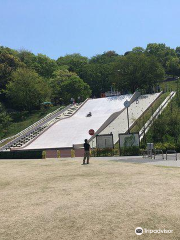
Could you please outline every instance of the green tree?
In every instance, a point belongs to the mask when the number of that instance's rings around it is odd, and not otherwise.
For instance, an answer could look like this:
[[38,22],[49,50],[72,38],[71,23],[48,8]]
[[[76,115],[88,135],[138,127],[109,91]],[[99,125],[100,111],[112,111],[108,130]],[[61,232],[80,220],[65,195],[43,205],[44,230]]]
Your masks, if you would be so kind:
[[8,128],[10,123],[11,123],[12,120],[9,114],[6,112],[1,103],[0,104],[0,138],[4,137],[5,133],[6,132]]
[[111,77],[113,70],[113,65],[111,64],[99,64],[95,63],[97,64],[89,64],[84,67],[80,75],[81,79],[89,85],[92,91],[92,95],[98,97],[100,96],[100,94],[110,90],[113,80],[111,82]]
[[84,83],[82,79],[81,79],[77,76],[71,76],[69,79],[63,82],[61,87],[62,93],[62,97],[66,103],[69,103],[71,98],[73,98],[77,101],[79,96],[82,99],[80,100],[85,100],[87,98],[91,95],[91,91],[89,86],[87,85],[89,84]]
[[20,60],[20,59],[16,57],[4,50],[2,51],[1,49],[0,54],[0,89],[4,89],[6,88],[6,84],[9,82],[11,73],[17,69],[19,67],[25,66]]
[[11,76],[12,80],[8,83],[6,93],[7,97],[14,108],[22,110],[26,110],[30,111],[34,109],[39,108],[41,103],[44,101],[49,99],[50,95],[50,91],[48,85],[35,71],[27,69],[28,68],[20,68],[13,72]]
[[88,64],[88,58],[80,55],[81,54],[76,53],[75,54],[67,55],[63,57],[58,58],[57,60],[57,64],[62,67],[63,65],[68,66],[68,70],[71,72],[75,72],[79,75],[81,73],[81,69],[86,65]]
[[58,65],[57,65],[56,61],[51,59],[45,55],[41,54],[38,54],[36,58],[36,63],[34,67],[34,68],[37,73],[44,78],[51,78],[54,71],[56,71],[58,69]]
[[180,58],[180,47],[176,47],[175,51],[177,55],[178,58]]
[[141,47],[136,47],[132,49],[132,52],[137,53],[144,53],[145,51],[145,49]]
[[168,74],[174,75],[172,76],[174,77],[178,75],[179,75],[180,67],[180,61],[178,57],[172,57],[167,61],[166,66],[167,64],[167,70]]
[[45,55],[41,54],[36,55],[26,50],[20,50],[18,54],[18,56],[23,63],[25,63],[28,68],[30,68],[34,70],[41,76],[48,79],[52,77],[53,72],[57,70],[58,68],[58,66],[55,60],[51,59]]
[[64,70],[58,69],[52,74],[52,78],[50,80],[50,84],[52,92],[51,98],[53,102],[55,105],[59,103],[63,100],[62,97],[62,83],[68,80],[73,76],[77,76],[77,74],[72,72],[67,71],[69,70]]
[[146,50],[145,52],[150,55],[151,55],[155,56],[158,60],[163,66],[166,70],[166,64],[170,57],[175,57],[176,55],[176,53],[174,49],[170,49],[172,48],[166,46],[165,44],[161,43],[159,44],[155,43],[151,43],[147,45]]
[[119,62],[114,65],[114,73],[113,78],[116,83],[116,85],[120,91],[124,90],[125,91],[129,91],[133,92],[137,89],[135,88],[140,88],[145,89],[150,91],[155,84],[159,81],[163,80],[164,78],[164,70],[160,63],[158,62],[154,56],[146,56],[145,54],[133,53],[129,53],[129,54],[120,59]]
[[89,62],[91,65],[91,63],[98,64],[106,64],[111,63],[117,61],[117,60],[119,56],[115,51],[108,51],[106,52],[102,53],[104,54],[99,54],[91,58]]
[[21,62],[23,62],[27,67],[35,70],[38,69],[37,56],[29,51],[27,50],[23,50],[25,49],[21,50],[18,52],[18,56]]

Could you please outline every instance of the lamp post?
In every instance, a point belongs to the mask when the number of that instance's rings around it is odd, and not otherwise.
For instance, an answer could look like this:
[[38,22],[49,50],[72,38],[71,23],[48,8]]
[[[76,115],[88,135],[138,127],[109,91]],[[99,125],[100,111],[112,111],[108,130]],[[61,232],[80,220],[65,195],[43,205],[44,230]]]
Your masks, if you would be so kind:
[[126,100],[124,103],[124,105],[127,110],[127,115],[128,129],[128,134],[130,134],[129,121],[129,113],[128,109],[130,105],[130,101]]

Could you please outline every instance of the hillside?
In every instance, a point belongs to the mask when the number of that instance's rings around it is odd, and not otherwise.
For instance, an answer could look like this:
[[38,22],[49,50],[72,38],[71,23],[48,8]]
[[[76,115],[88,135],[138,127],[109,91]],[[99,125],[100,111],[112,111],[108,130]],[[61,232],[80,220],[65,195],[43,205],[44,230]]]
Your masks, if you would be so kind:
[[[48,114],[54,111],[60,107],[60,106],[52,106],[47,109],[35,110],[31,112],[30,113],[26,111],[26,112],[23,111],[10,114],[11,120],[11,121],[7,127],[7,128],[1,131],[0,134],[0,140],[14,135],[18,133],[28,127],[42,118]],[[63,110],[64,106],[61,106],[61,107]]]

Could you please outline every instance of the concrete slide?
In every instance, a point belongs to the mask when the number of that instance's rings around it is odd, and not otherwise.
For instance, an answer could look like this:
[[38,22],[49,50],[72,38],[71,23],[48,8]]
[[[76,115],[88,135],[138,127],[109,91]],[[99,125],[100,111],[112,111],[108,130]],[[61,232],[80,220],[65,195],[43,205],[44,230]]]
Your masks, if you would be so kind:
[[[129,110],[129,122],[130,128],[131,128],[136,120],[149,108],[154,101],[156,101],[161,94],[161,93],[162,92],[158,93],[142,95],[138,98],[138,102],[136,101],[135,101],[130,105]],[[120,133],[124,133],[128,131],[127,118],[127,111],[125,110],[112,122],[104,129],[98,134],[107,134],[112,133],[113,135],[114,143],[116,143],[117,142],[119,138],[118,134]],[[94,141],[94,145],[93,146],[97,145],[96,144],[95,139]]]
[[[61,120],[56,123],[36,139],[22,149],[41,149],[64,148],[71,147],[75,144],[82,144],[86,138],[89,139],[90,137],[89,132],[88,134],[89,129],[94,129],[95,133],[102,125],[113,113],[121,111],[124,107],[124,102],[131,99],[132,95],[131,94],[127,95],[124,95],[105,98],[92,99],[88,100],[71,118]],[[91,117],[86,117],[89,112],[93,113]]]

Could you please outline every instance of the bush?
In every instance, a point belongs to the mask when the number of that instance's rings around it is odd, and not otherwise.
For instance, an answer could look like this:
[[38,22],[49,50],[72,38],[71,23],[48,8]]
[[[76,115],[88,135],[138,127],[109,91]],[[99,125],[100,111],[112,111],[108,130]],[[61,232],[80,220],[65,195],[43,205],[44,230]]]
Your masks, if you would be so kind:
[[166,152],[167,149],[172,150],[176,150],[177,148],[177,146],[175,144],[166,142],[167,143],[156,143],[154,147],[157,149],[160,149],[164,151],[162,152]]
[[123,156],[136,156],[140,155],[140,151],[139,147],[133,146],[131,147],[124,147],[122,148],[121,146],[120,151],[120,155]]
[[0,152],[0,159],[42,159],[42,151],[11,151],[9,152]]
[[91,155],[95,157],[108,156],[113,156],[114,154],[114,149],[108,148],[104,148],[106,149],[95,149],[91,151]]

